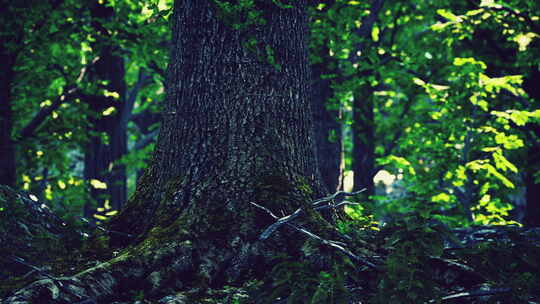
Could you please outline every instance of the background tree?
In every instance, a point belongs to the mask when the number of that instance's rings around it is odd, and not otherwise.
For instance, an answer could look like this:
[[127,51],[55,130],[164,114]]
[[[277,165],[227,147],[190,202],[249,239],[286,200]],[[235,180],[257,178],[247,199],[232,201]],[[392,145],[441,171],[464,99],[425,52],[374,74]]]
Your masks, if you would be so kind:
[[[60,214],[71,216],[82,215],[82,205],[87,204],[86,216],[92,217],[96,208],[100,208],[102,214],[113,210],[104,210],[103,202],[108,197],[113,209],[117,209],[126,196],[125,181],[117,186],[115,177],[103,177],[111,166],[119,168],[113,176],[124,176],[122,167],[129,163],[128,184],[133,188],[136,171],[145,165],[152,139],[156,137],[155,127],[156,119],[149,120],[145,128],[149,134],[139,146],[135,142],[143,140],[143,136],[136,125],[129,123],[133,115],[158,112],[158,102],[163,94],[162,76],[169,30],[162,13],[170,2],[164,1],[154,7],[142,2],[137,3],[85,1],[53,1],[36,3],[26,2],[5,6],[11,14],[1,14],[8,26],[2,33],[6,38],[5,50],[18,58],[12,68],[12,81],[1,83],[10,86],[1,92],[11,95],[10,99],[2,99],[3,105],[10,105],[2,114],[12,113],[13,129],[1,128],[9,138],[5,136],[5,164],[18,168],[18,173],[7,184],[18,185],[44,199]],[[128,85],[111,87],[111,81],[104,71],[111,55],[123,62],[112,73],[125,69],[126,73],[115,78],[115,84],[124,82]],[[118,95],[118,100],[112,108],[102,108],[89,101],[88,96],[93,96],[92,100],[112,100]],[[107,194],[96,207],[87,194],[101,192]],[[113,17],[91,15],[94,6],[113,12]],[[89,142],[110,140],[111,145],[91,146]],[[88,131],[88,124],[93,122],[99,130]],[[144,67],[147,72],[139,81],[139,70]],[[118,117],[118,123],[111,123],[111,117]],[[104,160],[103,165],[89,160]],[[86,178],[84,159],[87,153]],[[8,150],[13,150],[13,157],[9,157]],[[127,156],[127,149],[133,152]],[[10,172],[7,168],[2,174]]]

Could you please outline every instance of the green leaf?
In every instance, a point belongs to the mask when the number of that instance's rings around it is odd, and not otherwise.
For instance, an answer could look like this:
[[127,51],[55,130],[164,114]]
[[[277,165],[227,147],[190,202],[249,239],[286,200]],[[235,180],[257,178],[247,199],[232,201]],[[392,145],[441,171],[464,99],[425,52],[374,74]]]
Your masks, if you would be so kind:
[[455,15],[451,12],[447,10],[442,9],[438,9],[436,13],[450,21],[455,22],[460,22],[463,20],[460,17]]

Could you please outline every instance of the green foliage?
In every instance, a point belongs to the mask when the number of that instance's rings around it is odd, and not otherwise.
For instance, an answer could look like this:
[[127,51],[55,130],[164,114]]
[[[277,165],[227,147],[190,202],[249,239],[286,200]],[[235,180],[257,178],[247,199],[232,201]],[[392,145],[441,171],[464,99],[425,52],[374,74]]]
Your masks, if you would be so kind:
[[[35,3],[27,7],[28,3],[12,3],[5,8],[20,21],[1,20],[6,26],[0,32],[1,37],[9,37],[11,42],[9,52],[17,56],[11,90],[14,127],[12,137],[16,146],[16,156],[19,186],[45,200],[62,216],[68,217],[80,214],[84,203],[91,200],[89,183],[84,182],[82,162],[91,137],[99,136],[104,143],[110,143],[111,138],[104,132],[93,133],[91,125],[93,120],[106,116],[115,117],[120,107],[111,107],[104,111],[96,111],[88,102],[88,95],[107,97],[120,104],[127,99],[126,92],[112,92],[107,89],[107,82],[92,78],[95,72],[93,63],[105,49],[113,48],[126,59],[126,80],[129,91],[134,87],[140,70],[152,71],[151,80],[140,89],[135,101],[133,114],[141,114],[147,111],[158,112],[157,102],[151,102],[163,98],[163,77],[157,73],[165,68],[168,54],[165,43],[170,33],[167,20],[171,11],[172,1],[118,1],[110,0],[84,3],[77,1],[62,1],[62,5],[52,8],[50,3]],[[134,170],[144,167],[151,151],[147,149],[133,151],[138,156],[130,158],[124,163]],[[131,123],[128,147],[136,147],[138,142],[144,138],[143,132]],[[37,117],[49,111],[33,131],[25,134],[26,129]],[[114,11],[111,17],[103,17],[92,14],[97,8]],[[135,171],[131,171],[129,181],[134,183]]]
[[[370,239],[387,254],[373,290],[372,303],[421,303],[441,298],[444,288],[433,277],[429,267],[435,258],[444,257],[443,240],[453,238],[445,226],[468,226],[474,224],[512,224],[513,197],[524,186],[523,175],[529,169],[540,184],[540,163],[526,163],[524,156],[539,140],[529,131],[540,122],[538,100],[526,93],[526,80],[540,68],[538,26],[540,2],[521,0],[495,1],[387,1],[373,17],[373,2],[337,0],[310,5],[310,59],[313,64],[327,64],[329,73],[322,78],[331,80],[334,94],[327,107],[342,112],[340,119],[346,136],[355,128],[352,112],[355,98],[373,101],[376,164],[394,177],[397,196],[378,196],[346,207],[345,212],[352,220],[337,221],[338,232],[351,236],[351,243],[361,250]],[[5,50],[16,57],[11,93],[14,127],[12,137],[16,144],[19,185],[48,203],[61,217],[74,219],[90,199],[88,189],[103,187],[103,181],[85,181],[82,165],[85,150],[92,137],[99,137],[103,143],[110,143],[111,136],[92,129],[92,121],[108,116],[117,117],[119,106],[96,111],[83,98],[89,95],[111,98],[116,103],[125,102],[130,94],[108,91],[108,81],[91,78],[92,64],[103,50],[114,48],[115,54],[124,57],[128,91],[136,86],[141,71],[151,74],[135,98],[133,116],[160,113],[159,101],[164,97],[164,72],[168,58],[169,20],[172,10],[172,0],[115,0],[87,2],[65,0],[60,7],[52,7],[51,1],[33,1],[31,7],[20,1],[10,1],[1,17],[0,39],[5,42]],[[493,299],[508,303],[523,303],[539,288],[538,248],[516,234],[510,234],[511,242],[479,244],[471,250],[461,250],[451,257],[465,260],[494,286],[508,286],[513,292]],[[349,260],[339,257],[326,269],[307,261],[283,257],[270,274],[274,281],[269,300],[286,299],[288,303],[347,303],[351,297],[348,285],[368,275],[357,271]],[[266,9],[294,9],[291,1],[233,0],[213,0],[219,16],[226,24],[239,32],[245,47],[278,70],[288,68],[274,47],[257,38],[257,32],[268,25]],[[130,190],[134,188],[137,172],[147,167],[154,144],[137,147],[158,125],[142,126],[133,121],[128,124],[130,152],[112,164],[128,166]],[[210,294],[234,303],[247,302],[247,294],[261,286],[258,282],[244,289],[229,286]],[[13,215],[24,216],[22,211],[4,203],[0,207],[0,217],[4,226]],[[38,113],[50,110],[41,124],[29,135],[23,132]],[[352,138],[345,136],[345,170],[351,170]],[[36,242],[45,249],[61,244],[46,235],[37,235]],[[109,18],[92,16],[95,2],[115,13]],[[117,212],[106,204],[98,206],[99,220],[106,220]],[[73,236],[61,242],[76,247],[79,240]],[[379,222],[388,223],[377,237],[373,237]],[[133,296],[142,301],[144,293],[139,291]]]
[[227,24],[236,30],[246,31],[247,30],[252,30],[251,27],[258,26],[266,24],[266,19],[263,18],[260,10],[256,9],[254,0],[239,0],[234,4],[228,1],[213,0],[218,9],[220,18]]
[[[414,8],[404,0],[381,7],[369,31],[362,31],[370,20],[370,3],[337,1],[333,5],[323,4],[313,7],[311,33],[312,63],[326,62],[335,73],[323,76],[333,80],[334,97],[329,108],[343,110],[342,120],[346,135],[358,123],[370,123],[352,121],[353,100],[371,94],[374,99],[374,115],[376,164],[395,177],[394,188],[402,189],[400,196],[389,198],[385,196],[373,197],[378,203],[378,217],[394,212],[408,212],[419,209],[434,211],[439,219],[451,225],[488,224],[503,224],[514,223],[510,212],[514,203],[510,197],[515,196],[523,182],[519,175],[527,165],[520,160],[527,147],[534,144],[526,129],[538,121],[537,107],[521,86],[532,69],[538,69],[539,60],[532,55],[537,37],[533,32],[538,20],[536,14],[538,6],[527,1],[513,1],[504,5],[484,2],[476,8],[461,1],[415,1]],[[345,169],[350,169],[352,148],[351,139],[345,136]],[[324,53],[326,47],[330,56]]]
[[299,261],[286,257],[281,257],[279,262],[273,269],[270,275],[274,280],[272,288],[272,292],[268,295],[268,303],[280,299],[287,299],[287,303],[310,303],[314,304],[321,303],[348,303],[350,297],[349,292],[345,286],[345,276],[344,266],[339,263],[335,263],[331,269],[327,271],[318,270],[313,263],[306,261]]
[[443,238],[446,228],[440,224],[428,221],[427,219],[416,214],[404,216],[393,221],[382,230],[380,236],[384,241],[383,247],[391,252],[385,260],[385,268],[378,281],[377,294],[373,299],[373,303],[423,303],[442,296],[440,284],[435,281],[432,267],[430,267],[432,257],[440,257],[443,253]]

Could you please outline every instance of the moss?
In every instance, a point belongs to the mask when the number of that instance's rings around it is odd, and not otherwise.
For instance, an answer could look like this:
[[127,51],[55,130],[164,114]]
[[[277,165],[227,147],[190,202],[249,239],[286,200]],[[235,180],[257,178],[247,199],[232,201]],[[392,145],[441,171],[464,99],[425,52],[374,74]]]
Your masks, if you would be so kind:
[[85,241],[80,251],[82,256],[91,257],[95,259],[103,260],[108,259],[112,256],[112,251],[109,245],[110,238],[105,232],[98,231],[89,239]]
[[[107,225],[108,230],[120,232],[134,236],[141,235],[146,227],[147,226],[140,222],[145,219],[149,219],[151,215],[151,210],[154,205],[152,201],[153,197],[153,185],[154,175],[151,170],[147,170],[138,182],[136,191],[118,215],[113,217]],[[118,234],[111,234],[109,244],[111,248],[121,248],[125,247],[134,241],[136,237],[127,237],[126,235]]]
[[203,288],[199,287],[191,289],[184,293],[183,293],[186,297],[186,303],[217,304],[226,303],[245,304],[259,302],[262,295],[262,291],[261,289],[264,284],[261,280],[249,280],[238,286],[234,286],[226,285],[221,288],[216,289],[214,288]]
[[175,197],[179,190],[183,188],[184,184],[184,178],[180,177],[174,177],[169,180],[161,191],[164,193],[153,219],[155,225],[162,226],[169,226],[178,217],[182,210],[180,210],[180,206],[178,206],[178,202],[175,201]]

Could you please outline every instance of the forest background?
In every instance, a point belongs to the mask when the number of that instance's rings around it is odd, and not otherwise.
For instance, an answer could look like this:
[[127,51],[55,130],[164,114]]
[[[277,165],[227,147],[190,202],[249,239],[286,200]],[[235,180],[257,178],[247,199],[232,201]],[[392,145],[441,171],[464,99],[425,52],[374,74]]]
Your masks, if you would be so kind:
[[[313,70],[312,99],[320,168],[328,189],[366,190],[364,197],[376,219],[415,210],[434,214],[437,218],[452,225],[523,223],[538,226],[540,214],[536,197],[540,195],[538,105],[540,77],[538,52],[539,44],[539,4],[535,1],[415,1],[331,1],[311,7],[310,58]],[[149,160],[159,128],[160,104],[164,96],[164,78],[168,57],[170,34],[168,22],[172,1],[55,1],[10,3],[2,15],[2,70],[0,182],[27,190],[64,217],[83,216],[92,220],[103,220],[121,208]],[[235,21],[239,27],[256,21],[257,16]],[[362,210],[348,210],[361,216]]]

